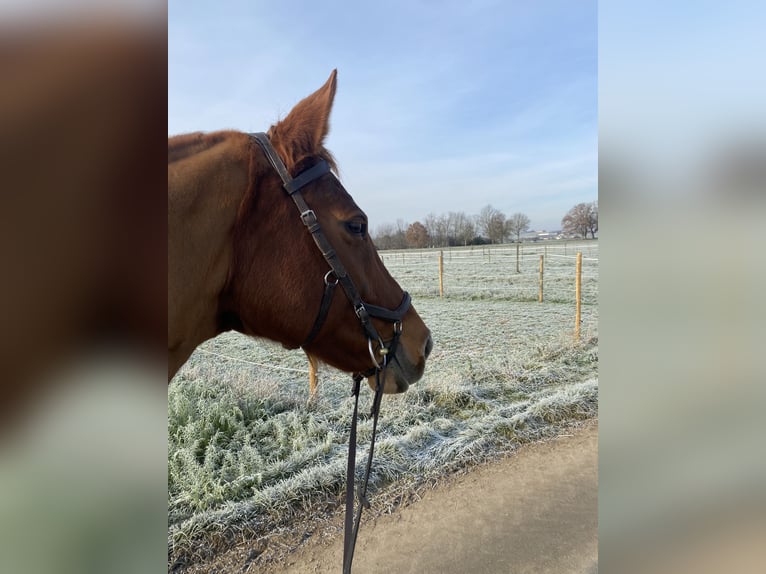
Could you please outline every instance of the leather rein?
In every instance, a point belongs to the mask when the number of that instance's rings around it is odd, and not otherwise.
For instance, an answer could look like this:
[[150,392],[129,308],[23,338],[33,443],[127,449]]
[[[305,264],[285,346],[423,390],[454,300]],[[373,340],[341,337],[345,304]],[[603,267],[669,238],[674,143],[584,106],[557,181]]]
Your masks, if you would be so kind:
[[[354,373],[352,392],[355,399],[350,432],[346,487],[346,503],[344,529],[344,547],[343,574],[350,574],[354,551],[363,508],[370,508],[366,494],[372,463],[379,411],[383,392],[383,383],[389,355],[394,359],[397,345],[402,331],[402,320],[411,303],[410,295],[405,291],[400,306],[392,310],[364,302],[334,249],[323,233],[315,213],[305,201],[300,190],[310,183],[327,174],[335,178],[327,161],[322,160],[293,178],[264,132],[249,134],[259,145],[282,180],[284,189],[299,211],[301,220],[308,230],[330,268],[324,277],[325,288],[318,314],[308,335],[301,345],[304,349],[315,339],[326,319],[334,295],[335,287],[340,284],[352,306],[368,342],[368,350],[374,366],[362,373]],[[357,511],[354,518],[354,484],[356,457],[356,441],[360,385],[362,378],[376,376],[376,385],[371,412],[373,427],[365,474],[359,489]],[[393,336],[387,346],[371,321],[372,317],[393,323]],[[376,359],[373,342],[378,343],[378,351],[383,359],[379,363]]]

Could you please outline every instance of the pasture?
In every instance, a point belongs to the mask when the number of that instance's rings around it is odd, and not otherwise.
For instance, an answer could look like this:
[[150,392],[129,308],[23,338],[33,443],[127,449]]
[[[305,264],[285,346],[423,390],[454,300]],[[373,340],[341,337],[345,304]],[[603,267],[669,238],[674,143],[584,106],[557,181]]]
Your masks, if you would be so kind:
[[[521,273],[516,273],[516,246],[444,248],[444,298],[439,298],[438,250],[387,251],[380,254],[394,277],[413,296],[413,304],[431,330],[435,345],[423,379],[403,394],[384,396],[369,495],[373,512],[388,512],[447,474],[514,450],[521,444],[548,438],[574,422],[598,416],[598,242],[522,245]],[[285,530],[310,530],[309,525],[340,511],[345,485],[345,459],[352,406],[350,376],[324,366],[320,369],[319,396],[313,404],[308,403],[307,361],[302,351],[287,351],[276,344],[226,332],[200,346],[169,386],[168,427],[168,551],[169,565],[179,569],[210,557],[252,537],[267,538]],[[583,296],[581,340],[573,341],[575,251],[583,251]],[[358,463],[362,467],[372,420],[360,420]],[[544,303],[537,303],[539,254],[546,251]],[[373,394],[363,385],[360,409],[367,410]],[[258,560],[269,560],[267,550]]]
[[493,299],[515,301],[537,301],[539,282],[539,256],[544,255],[544,300],[551,302],[574,303],[574,263],[577,251],[583,254],[582,303],[596,305],[598,296],[598,243],[592,241],[519,243],[519,273],[516,273],[516,245],[473,246],[417,250],[393,250],[381,252],[381,257],[394,278],[414,296],[434,297],[439,295],[438,261],[440,252],[443,253],[443,285],[445,297],[463,299]]

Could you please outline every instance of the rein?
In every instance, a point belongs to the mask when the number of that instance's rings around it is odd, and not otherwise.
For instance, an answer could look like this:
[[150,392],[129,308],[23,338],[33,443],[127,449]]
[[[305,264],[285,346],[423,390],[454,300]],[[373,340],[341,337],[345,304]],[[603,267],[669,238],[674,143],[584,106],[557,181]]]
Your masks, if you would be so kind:
[[[368,350],[374,366],[366,372],[353,374],[352,394],[355,399],[350,432],[346,484],[346,503],[344,529],[344,547],[343,574],[350,574],[362,510],[370,506],[366,496],[373,457],[378,418],[383,391],[383,383],[389,355],[394,357],[402,329],[402,320],[411,303],[410,295],[405,291],[401,304],[395,309],[389,309],[364,302],[334,249],[323,233],[315,213],[308,205],[300,192],[301,188],[327,174],[334,176],[327,161],[322,160],[293,179],[265,133],[250,133],[251,137],[257,142],[282,180],[283,187],[298,209],[301,220],[308,230],[330,268],[324,277],[325,288],[318,314],[307,337],[300,346],[305,348],[315,339],[326,319],[336,287],[339,283],[352,305],[368,343]],[[354,518],[354,486],[359,392],[362,379],[373,375],[377,378],[371,413],[373,420],[373,428],[365,474],[359,490],[359,504]],[[371,321],[373,317],[393,323],[393,335],[387,346]],[[379,364],[373,349],[373,342],[378,342],[378,351],[383,358]]]

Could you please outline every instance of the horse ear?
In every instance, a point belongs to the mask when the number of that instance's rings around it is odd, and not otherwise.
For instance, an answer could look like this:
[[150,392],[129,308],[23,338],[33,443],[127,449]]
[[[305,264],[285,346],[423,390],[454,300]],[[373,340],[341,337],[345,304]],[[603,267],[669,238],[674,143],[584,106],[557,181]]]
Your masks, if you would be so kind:
[[271,128],[270,134],[275,145],[278,144],[287,153],[289,163],[298,162],[303,156],[316,154],[322,147],[324,139],[329,131],[329,118],[335,96],[336,86],[337,69],[335,69],[322,87],[295,105],[286,118]]

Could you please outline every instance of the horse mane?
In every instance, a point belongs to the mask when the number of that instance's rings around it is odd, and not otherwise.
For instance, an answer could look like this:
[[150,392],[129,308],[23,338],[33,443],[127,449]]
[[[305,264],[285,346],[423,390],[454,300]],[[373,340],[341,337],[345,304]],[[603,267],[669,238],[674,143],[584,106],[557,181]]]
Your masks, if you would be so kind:
[[202,152],[216,145],[235,132],[231,131],[218,131],[213,133],[196,132],[179,135],[168,138],[168,164],[185,159],[189,157]]
[[[279,138],[280,128],[283,122],[279,122],[269,128],[268,134],[286,165],[292,171],[303,160],[309,157],[318,157],[328,162],[333,171],[338,174],[337,164],[331,153],[322,145],[317,146],[311,145],[307,138],[298,138],[290,142],[290,146],[282,145]],[[231,130],[225,130],[210,133],[200,132],[195,132],[168,137],[168,164],[182,160],[207,150],[221,142],[232,135],[241,133]]]

